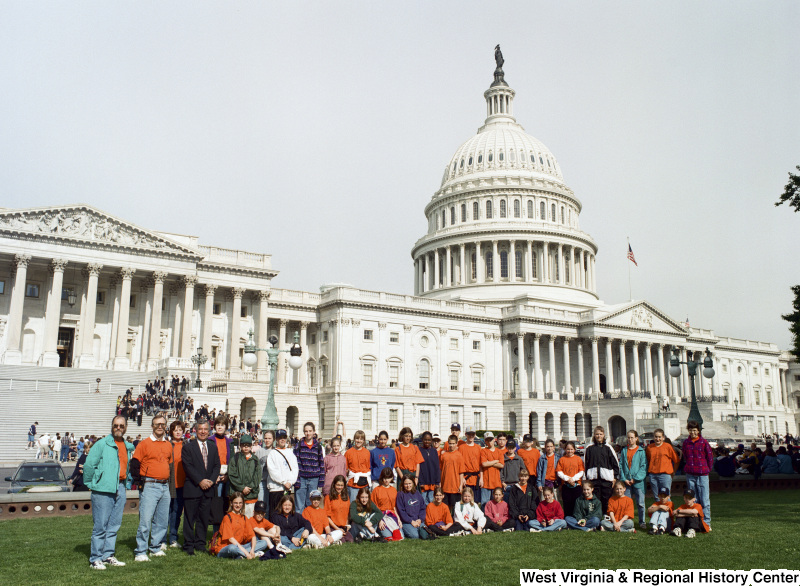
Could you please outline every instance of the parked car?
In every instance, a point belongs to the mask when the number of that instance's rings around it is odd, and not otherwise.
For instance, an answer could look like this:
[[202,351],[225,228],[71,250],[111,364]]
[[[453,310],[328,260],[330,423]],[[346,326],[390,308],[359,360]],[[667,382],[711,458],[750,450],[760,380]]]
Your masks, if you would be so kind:
[[54,461],[33,460],[22,462],[16,470],[13,476],[5,477],[6,481],[11,483],[8,493],[32,492],[70,492],[70,487],[60,464]]

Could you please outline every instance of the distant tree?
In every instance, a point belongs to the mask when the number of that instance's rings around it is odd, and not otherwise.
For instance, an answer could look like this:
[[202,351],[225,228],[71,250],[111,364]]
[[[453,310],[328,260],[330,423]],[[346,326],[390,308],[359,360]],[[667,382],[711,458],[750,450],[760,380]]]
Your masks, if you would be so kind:
[[800,285],[796,285],[791,288],[795,296],[793,303],[793,311],[794,312],[782,315],[782,318],[790,323],[789,329],[792,334],[793,347],[790,351],[799,362],[800,360]]
[[[795,212],[800,212],[800,174],[794,174],[789,171],[789,182],[786,184],[785,189],[778,202],[774,203],[776,207],[788,202],[789,206],[793,208]],[[795,168],[800,172],[800,164]]]

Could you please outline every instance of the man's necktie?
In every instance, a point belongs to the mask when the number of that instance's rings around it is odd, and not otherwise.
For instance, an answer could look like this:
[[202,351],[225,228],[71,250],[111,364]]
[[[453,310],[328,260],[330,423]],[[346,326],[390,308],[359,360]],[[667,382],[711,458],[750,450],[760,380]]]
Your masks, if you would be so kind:
[[201,445],[201,451],[204,463],[204,468],[207,468],[208,460],[208,454],[206,444],[206,442],[202,442]]

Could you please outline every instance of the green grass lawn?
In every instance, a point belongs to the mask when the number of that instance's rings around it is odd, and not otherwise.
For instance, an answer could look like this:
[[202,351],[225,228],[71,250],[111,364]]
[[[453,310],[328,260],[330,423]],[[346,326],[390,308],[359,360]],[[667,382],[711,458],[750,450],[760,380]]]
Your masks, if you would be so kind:
[[157,558],[148,563],[133,563],[137,515],[125,515],[117,544],[117,557],[129,565],[100,572],[90,570],[88,562],[91,517],[17,520],[0,522],[0,582],[7,584],[206,584],[212,583],[241,584],[254,580],[268,580],[273,584],[389,584],[402,583],[439,585],[469,582],[484,584],[519,584],[519,568],[617,569],[621,568],[670,569],[711,568],[744,569],[800,569],[799,529],[800,491],[785,490],[713,494],[713,533],[692,539],[636,534],[587,533],[568,531],[553,534],[507,533],[382,544],[349,544],[324,550],[300,550],[279,561],[218,560],[209,556],[188,556],[170,549],[166,558]]

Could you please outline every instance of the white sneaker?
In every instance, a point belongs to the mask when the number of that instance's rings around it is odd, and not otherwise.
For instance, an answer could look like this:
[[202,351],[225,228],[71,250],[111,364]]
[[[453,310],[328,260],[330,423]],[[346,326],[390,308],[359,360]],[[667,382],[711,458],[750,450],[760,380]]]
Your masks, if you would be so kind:
[[681,537],[682,533],[681,528],[679,527],[675,527],[672,532],[673,535],[677,537]]
[[161,551],[166,551],[168,546],[167,545],[166,543],[162,543],[160,546]]
[[533,533],[537,533],[542,531],[541,530],[536,528],[529,528],[529,532]]
[[687,530],[686,535],[687,538],[694,538],[696,533],[695,534],[695,530],[690,528],[691,529]]
[[113,556],[111,556],[102,562],[105,564],[111,566],[123,567],[127,564],[118,560]]
[[100,560],[96,560],[90,564],[90,568],[94,570],[104,570],[106,569],[106,565]]
[[140,554],[135,556],[134,561],[139,562],[149,562],[150,558],[146,555],[148,554]]
[[178,542],[176,541],[171,543],[170,543],[169,547],[172,548],[179,548],[180,546]]
[[506,528],[508,529],[504,529],[503,532],[511,532],[515,531],[511,528]]
[[288,554],[292,553],[292,550],[283,544],[281,543],[274,546],[277,550],[286,554]]
[[256,553],[255,551],[254,557],[258,557],[259,558],[263,556],[264,555],[264,551],[257,551]]
[[158,552],[151,553],[151,557],[165,557],[166,555],[164,548],[157,551]]

